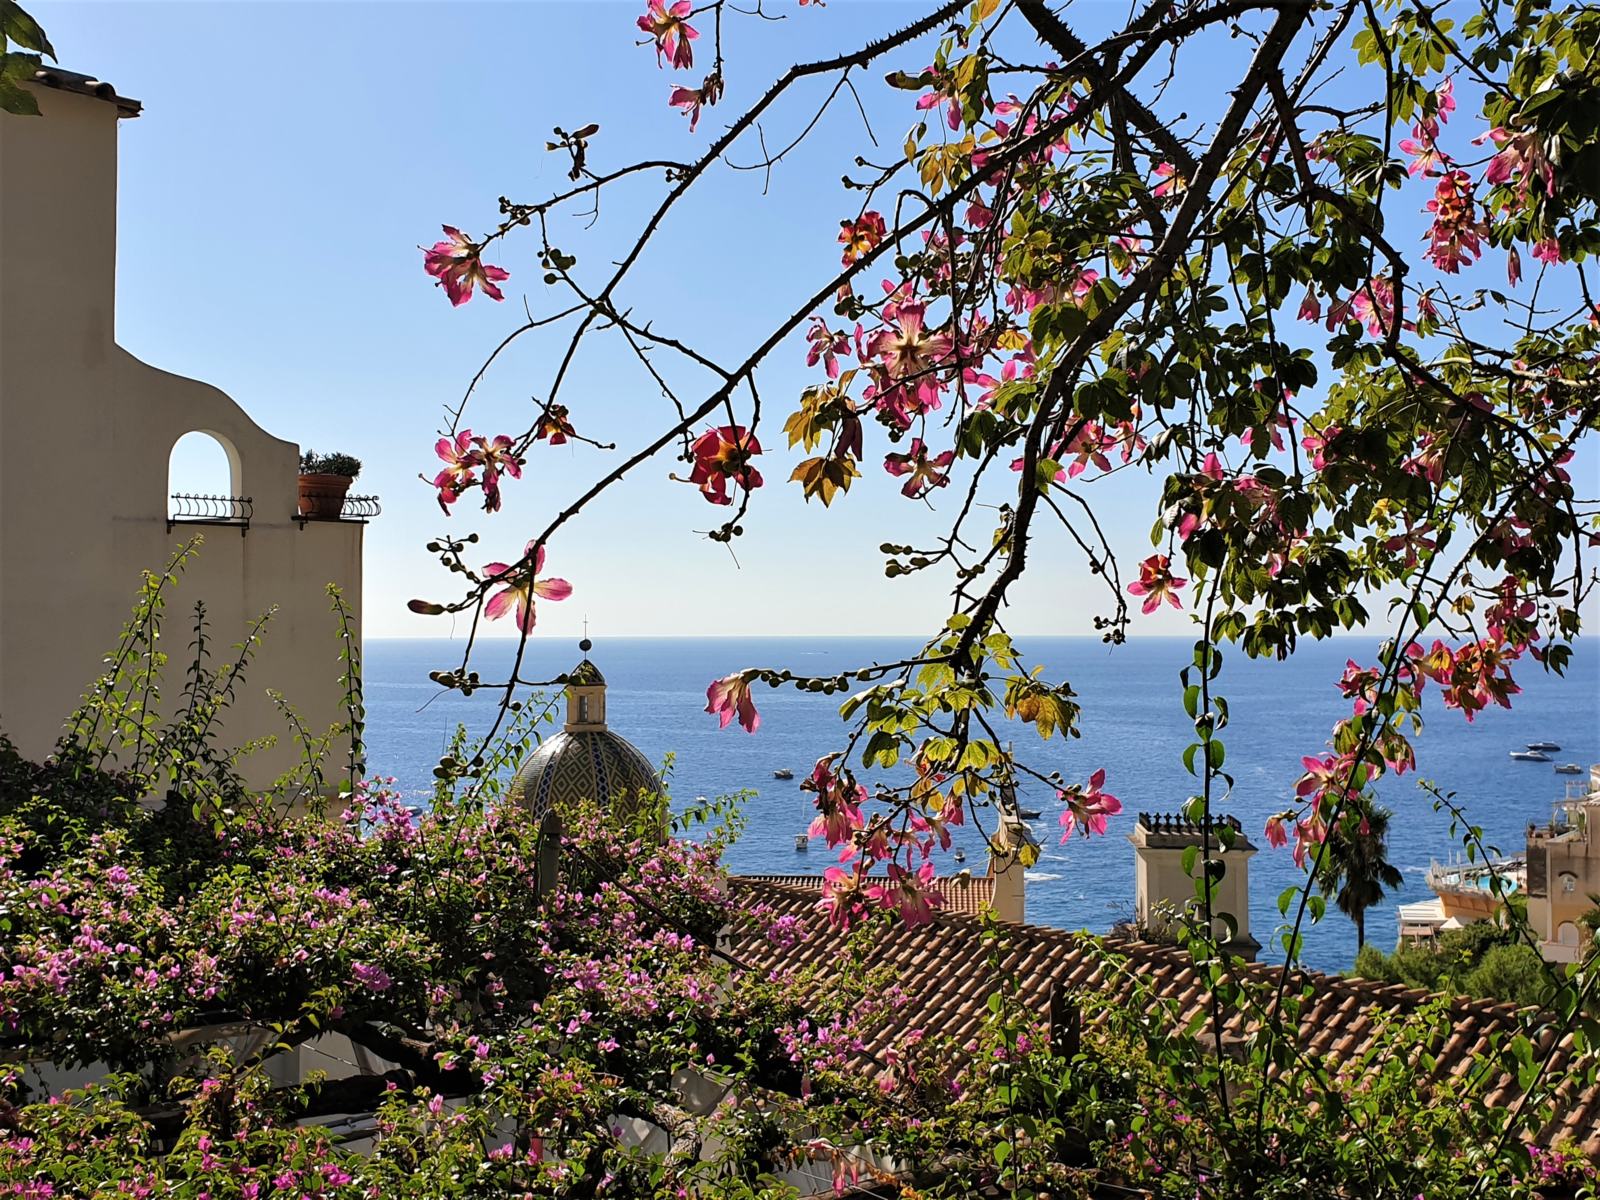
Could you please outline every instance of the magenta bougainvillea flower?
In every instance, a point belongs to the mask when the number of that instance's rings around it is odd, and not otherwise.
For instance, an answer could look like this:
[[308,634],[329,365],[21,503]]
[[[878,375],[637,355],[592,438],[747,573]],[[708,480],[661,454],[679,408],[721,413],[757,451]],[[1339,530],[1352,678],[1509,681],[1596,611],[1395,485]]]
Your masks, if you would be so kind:
[[913,438],[907,453],[891,453],[886,456],[884,465],[887,472],[896,476],[908,476],[901,492],[911,499],[921,499],[935,489],[947,486],[949,482],[948,469],[956,454],[951,449],[931,458],[921,438]]
[[509,278],[509,272],[500,267],[481,262],[481,245],[473,242],[453,226],[444,225],[443,229],[448,240],[438,242],[430,249],[425,250],[425,271],[443,286],[453,306],[459,306],[470,300],[475,286],[481,287],[485,295],[496,301],[503,301],[504,295],[496,285]]
[[485,577],[490,583],[503,583],[505,587],[488,600],[484,614],[490,619],[498,619],[514,611],[517,626],[524,633],[530,633],[536,624],[535,597],[557,602],[567,599],[572,593],[571,584],[560,578],[538,578],[544,564],[545,550],[541,545],[534,555],[534,542],[530,541],[525,548],[524,559],[533,554],[532,567],[497,562],[486,564]]
[[881,243],[886,234],[886,224],[880,213],[869,209],[854,221],[842,220],[838,241],[843,245],[842,259],[843,265],[849,265]]
[[1128,585],[1127,589],[1132,595],[1145,597],[1141,611],[1147,614],[1157,610],[1164,599],[1175,608],[1182,608],[1182,603],[1175,593],[1186,585],[1188,580],[1172,576],[1168,555],[1155,554],[1140,563],[1140,579]]
[[1094,772],[1085,786],[1075,786],[1060,791],[1057,796],[1065,805],[1059,817],[1059,823],[1063,831],[1061,840],[1063,844],[1069,841],[1075,831],[1080,831],[1082,836],[1103,835],[1106,831],[1108,818],[1121,812],[1123,806],[1115,796],[1103,791],[1106,775],[1102,767]]
[[760,717],[750,693],[750,680],[745,673],[736,673],[713,682],[707,689],[708,703],[705,711],[719,717],[720,727],[726,728],[736,716],[739,724],[753,735],[760,727]]
[[693,62],[691,42],[698,38],[698,32],[686,22],[693,9],[692,0],[681,0],[669,5],[663,0],[649,0],[646,13],[637,19],[637,26],[654,39],[659,65],[668,60],[675,68],[690,68]]
[[688,481],[699,487],[708,502],[725,506],[733,502],[727,487],[730,480],[748,492],[763,485],[762,475],[750,462],[751,457],[763,453],[759,442],[749,430],[742,426],[724,426],[708,430],[692,444],[694,466]]

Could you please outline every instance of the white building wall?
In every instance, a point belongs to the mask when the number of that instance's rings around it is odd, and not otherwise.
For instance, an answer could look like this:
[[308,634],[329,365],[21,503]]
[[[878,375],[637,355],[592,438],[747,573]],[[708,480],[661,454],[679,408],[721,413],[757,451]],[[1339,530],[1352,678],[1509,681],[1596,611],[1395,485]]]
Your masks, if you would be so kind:
[[[264,432],[222,390],[142,363],[114,342],[118,107],[108,100],[35,86],[42,117],[0,116],[0,727],[29,756],[45,755],[127,620],[143,570],[163,567],[175,548],[199,531],[206,543],[168,600],[165,630],[171,693],[181,686],[193,603],[204,599],[218,652],[225,655],[255,617],[276,605],[279,611],[224,728],[230,743],[278,733],[280,745],[249,760],[245,775],[263,786],[294,763],[297,755],[266,692],[280,691],[319,733],[343,717],[336,627],[324,587],[337,582],[360,622],[362,526],[356,522],[295,523],[298,447]],[[169,454],[179,437],[198,429],[221,441],[233,462],[233,494],[254,498],[254,514],[245,537],[229,527],[167,526]],[[233,286],[223,277],[189,277],[181,246],[173,247],[173,269],[185,288]]]

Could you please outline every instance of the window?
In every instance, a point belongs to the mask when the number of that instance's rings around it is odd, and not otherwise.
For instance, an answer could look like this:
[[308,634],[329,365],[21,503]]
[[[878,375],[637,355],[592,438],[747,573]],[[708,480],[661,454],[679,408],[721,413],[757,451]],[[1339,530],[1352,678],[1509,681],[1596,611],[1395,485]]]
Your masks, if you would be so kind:
[[1562,893],[1571,893],[1576,890],[1577,882],[1577,878],[1575,874],[1563,872],[1559,875]]
[[579,697],[578,710],[578,718],[580,723],[587,723],[590,721],[589,708],[589,697],[586,695]]
[[230,498],[239,496],[240,476],[237,451],[225,439],[205,431],[190,431],[176,440],[169,457],[168,515],[195,515],[187,510],[195,506],[178,506],[171,498],[176,495]]

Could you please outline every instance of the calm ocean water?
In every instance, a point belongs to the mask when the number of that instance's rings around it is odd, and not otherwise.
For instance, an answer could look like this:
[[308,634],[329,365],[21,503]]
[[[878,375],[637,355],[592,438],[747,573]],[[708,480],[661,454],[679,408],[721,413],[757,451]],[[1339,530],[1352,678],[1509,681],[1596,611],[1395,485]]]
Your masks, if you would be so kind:
[[[747,872],[821,872],[833,859],[818,842],[807,854],[794,850],[794,836],[811,818],[798,784],[818,756],[843,744],[837,698],[760,689],[761,731],[722,730],[703,710],[708,679],[756,664],[818,675],[915,651],[914,643],[879,639],[618,639],[602,641],[590,655],[608,677],[608,721],[656,762],[675,752],[672,792],[681,799],[751,790],[749,832],[731,852],[732,869]],[[1084,706],[1081,740],[1040,742],[1030,727],[1015,727],[1016,746],[1035,765],[1079,780],[1100,765],[1125,809],[1104,838],[1059,845],[1055,806],[1042,789],[1023,794],[1024,806],[1043,813],[1034,825],[1046,852],[1028,878],[1027,917],[1036,923],[1101,931],[1132,912],[1133,852],[1126,839],[1138,811],[1174,811],[1194,787],[1179,758],[1192,736],[1176,678],[1192,652],[1185,639],[1144,639],[1113,649],[1089,638],[1019,638],[1019,644],[1054,679],[1070,679]],[[1453,792],[1493,847],[1519,854],[1527,821],[1546,818],[1565,785],[1549,764],[1512,762],[1506,752],[1538,739],[1560,743],[1554,762],[1600,762],[1600,659],[1581,646],[1565,679],[1547,675],[1530,661],[1514,674],[1524,690],[1512,711],[1489,711],[1471,724],[1428,697],[1416,776],[1383,779],[1379,794],[1394,812],[1390,858],[1406,874],[1403,890],[1367,915],[1369,938],[1387,949],[1394,943],[1394,904],[1428,898],[1424,871],[1454,850],[1447,821],[1413,781],[1419,776]],[[1349,639],[1303,646],[1287,663],[1253,661],[1229,650],[1218,687],[1231,704],[1232,724],[1223,734],[1236,789],[1217,809],[1238,816],[1261,851],[1251,863],[1251,926],[1274,958],[1278,893],[1301,879],[1287,852],[1267,848],[1260,833],[1265,816],[1286,806],[1303,755],[1322,751],[1332,724],[1347,708],[1334,685],[1348,656],[1371,662],[1377,641]],[[459,722],[481,731],[492,717],[494,697],[439,694],[427,671],[456,665],[459,642],[373,638],[366,645],[369,762],[373,771],[396,776],[407,795],[425,797],[443,744]],[[1354,927],[1330,905],[1328,917],[1306,936],[1306,961],[1325,970],[1345,969],[1355,956]],[[550,679],[581,657],[573,644],[540,638],[531,644],[527,676]],[[510,643],[487,642],[476,665],[487,679],[510,655]],[[984,864],[980,837],[968,836],[966,866],[981,872]],[[773,780],[777,767],[795,771],[794,781]]]

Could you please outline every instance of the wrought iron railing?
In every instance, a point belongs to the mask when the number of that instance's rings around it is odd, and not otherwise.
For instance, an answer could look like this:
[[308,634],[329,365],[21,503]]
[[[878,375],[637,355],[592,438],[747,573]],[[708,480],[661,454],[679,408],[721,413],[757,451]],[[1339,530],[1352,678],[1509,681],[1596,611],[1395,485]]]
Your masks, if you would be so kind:
[[167,526],[169,534],[176,524],[206,524],[236,526],[243,532],[248,529],[253,513],[253,499],[248,497],[187,493],[175,493],[170,496]]
[[[300,507],[293,518],[303,529],[308,521],[337,521],[355,523],[365,523],[381,514],[381,504],[378,496],[344,494],[342,498],[333,493],[300,492]],[[339,504],[336,514],[332,511],[333,504],[337,500]]]

